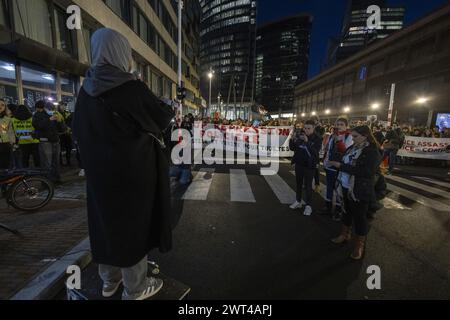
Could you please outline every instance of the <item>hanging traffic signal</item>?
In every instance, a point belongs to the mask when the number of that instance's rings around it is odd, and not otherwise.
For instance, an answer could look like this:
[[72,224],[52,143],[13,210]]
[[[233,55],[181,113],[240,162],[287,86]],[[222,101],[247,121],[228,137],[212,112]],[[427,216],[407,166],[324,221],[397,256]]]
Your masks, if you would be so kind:
[[186,97],[186,89],[183,87],[177,87],[177,99],[180,101],[184,100]]

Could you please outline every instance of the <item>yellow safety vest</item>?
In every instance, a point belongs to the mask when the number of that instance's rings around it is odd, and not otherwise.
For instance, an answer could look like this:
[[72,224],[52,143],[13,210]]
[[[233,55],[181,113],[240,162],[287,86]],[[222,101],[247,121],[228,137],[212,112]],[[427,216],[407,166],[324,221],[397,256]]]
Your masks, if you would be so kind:
[[32,135],[33,134],[35,130],[32,124],[32,118],[31,118],[27,120],[19,120],[13,117],[12,121],[13,127],[16,135],[19,141],[19,145],[32,144],[40,143],[38,139],[34,139]]

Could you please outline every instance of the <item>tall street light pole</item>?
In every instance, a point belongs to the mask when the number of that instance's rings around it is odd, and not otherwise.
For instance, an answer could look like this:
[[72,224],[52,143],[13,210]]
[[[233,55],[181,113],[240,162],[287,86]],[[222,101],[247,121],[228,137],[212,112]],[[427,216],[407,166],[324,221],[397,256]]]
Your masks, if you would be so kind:
[[211,67],[208,74],[209,82],[209,102],[208,107],[207,116],[210,116],[212,99],[212,80],[214,73],[214,72]]
[[[182,80],[182,18],[183,0],[178,0],[178,85],[181,89],[183,85]],[[183,115],[183,102],[181,99],[180,103],[180,107],[181,119]]]

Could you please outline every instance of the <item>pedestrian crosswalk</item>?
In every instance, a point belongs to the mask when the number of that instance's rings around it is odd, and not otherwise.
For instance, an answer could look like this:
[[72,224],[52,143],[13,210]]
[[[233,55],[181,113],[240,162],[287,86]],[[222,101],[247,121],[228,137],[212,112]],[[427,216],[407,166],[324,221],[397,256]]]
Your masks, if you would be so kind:
[[[291,171],[268,176],[263,176],[256,173],[249,179],[252,174],[249,174],[246,169],[227,169],[218,174],[214,168],[202,168],[192,174],[195,175],[193,181],[186,190],[181,198],[182,200],[203,201],[207,201],[210,194],[211,188],[214,183],[215,179],[220,179],[221,183],[224,183],[225,179],[229,181],[223,187],[219,185],[214,189],[224,193],[224,200],[235,203],[244,203],[253,204],[258,202],[273,201],[285,205],[292,204],[296,199],[295,172]],[[397,176],[387,176],[387,183],[389,194],[382,202],[385,209],[402,210],[410,211],[419,205],[439,211],[443,211],[450,212],[450,192],[446,190],[448,186],[446,182],[433,180],[428,178],[420,180],[426,181],[426,184],[403,177]],[[273,198],[269,200],[267,196],[257,198],[257,190],[263,186],[271,191]],[[321,181],[321,189],[320,196],[325,199],[326,193],[326,186]]]
[[215,170],[210,168],[204,168],[199,171],[195,177],[187,191],[185,193],[183,197],[184,200],[207,200],[208,195],[211,185]]
[[245,170],[230,169],[230,186],[231,202],[248,202],[252,203],[256,202],[248,179]]
[[268,176],[264,176],[264,177],[266,181],[282,204],[291,204],[295,202],[296,198],[296,191],[295,193],[288,184],[277,174],[276,175]]

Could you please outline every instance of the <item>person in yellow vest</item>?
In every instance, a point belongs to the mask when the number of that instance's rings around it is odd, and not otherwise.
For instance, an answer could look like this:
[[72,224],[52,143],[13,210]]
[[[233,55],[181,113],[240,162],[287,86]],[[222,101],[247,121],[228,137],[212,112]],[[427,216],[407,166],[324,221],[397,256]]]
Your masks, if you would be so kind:
[[22,165],[25,169],[30,167],[30,157],[34,158],[33,159],[33,163],[34,167],[40,167],[39,148],[39,140],[34,137],[35,130],[32,124],[33,116],[29,108],[24,105],[19,105],[14,114],[12,121],[13,127],[17,138],[22,157]]
[[5,100],[0,99],[0,170],[6,170],[10,168],[11,163],[13,146],[15,145],[16,139],[12,125],[11,117],[10,116],[10,112],[7,107]]

